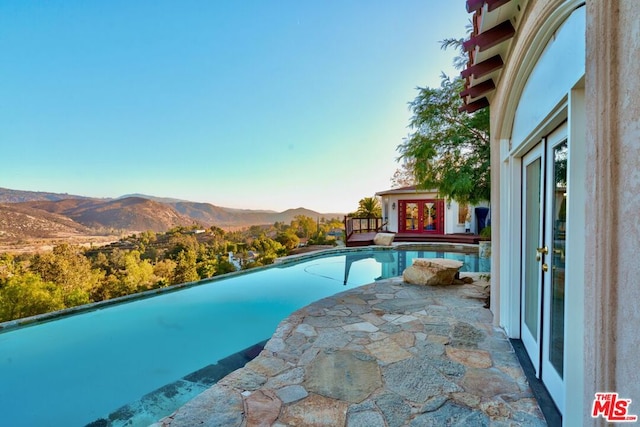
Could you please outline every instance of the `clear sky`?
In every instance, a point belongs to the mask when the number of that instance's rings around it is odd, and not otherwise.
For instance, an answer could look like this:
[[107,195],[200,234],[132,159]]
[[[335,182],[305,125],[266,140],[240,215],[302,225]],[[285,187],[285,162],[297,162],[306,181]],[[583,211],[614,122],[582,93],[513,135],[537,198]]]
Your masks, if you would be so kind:
[[453,76],[453,51],[441,51],[439,40],[464,36],[469,19],[464,0],[295,0],[250,1],[80,0],[0,1],[0,188],[68,193],[96,197],[116,197],[132,193],[178,198],[236,208],[284,210],[301,206],[323,212],[354,212],[360,199],[391,187],[391,177],[398,165],[396,148],[408,133],[409,103],[417,95],[416,86],[439,86],[441,71]]

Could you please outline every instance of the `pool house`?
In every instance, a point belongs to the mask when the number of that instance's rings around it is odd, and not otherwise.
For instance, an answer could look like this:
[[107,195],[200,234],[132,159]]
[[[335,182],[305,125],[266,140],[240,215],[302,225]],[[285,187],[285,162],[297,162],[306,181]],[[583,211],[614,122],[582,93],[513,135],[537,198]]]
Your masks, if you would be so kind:
[[486,203],[476,206],[461,204],[453,200],[443,198],[436,190],[421,190],[414,185],[377,192],[376,196],[380,200],[382,214],[380,218],[345,218],[345,226],[347,233],[347,246],[360,246],[372,244],[375,234],[380,231],[394,234],[394,242],[423,242],[478,243],[479,237],[478,233],[487,225],[489,210]]

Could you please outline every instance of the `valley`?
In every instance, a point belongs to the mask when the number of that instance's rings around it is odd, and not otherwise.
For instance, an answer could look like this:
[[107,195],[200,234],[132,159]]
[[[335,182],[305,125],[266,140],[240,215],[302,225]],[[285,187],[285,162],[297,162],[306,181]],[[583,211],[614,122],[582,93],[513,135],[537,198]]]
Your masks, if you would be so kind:
[[35,192],[0,188],[0,253],[7,252],[18,253],[48,251],[61,242],[86,247],[102,246],[114,242],[127,235],[144,231],[165,232],[175,227],[218,227],[226,231],[233,231],[256,225],[270,225],[276,223],[290,223],[297,215],[318,219],[342,218],[344,213],[321,213],[303,208],[289,209],[283,212],[237,209],[217,206],[210,204],[136,194],[123,196],[116,199],[104,199],[57,193]]

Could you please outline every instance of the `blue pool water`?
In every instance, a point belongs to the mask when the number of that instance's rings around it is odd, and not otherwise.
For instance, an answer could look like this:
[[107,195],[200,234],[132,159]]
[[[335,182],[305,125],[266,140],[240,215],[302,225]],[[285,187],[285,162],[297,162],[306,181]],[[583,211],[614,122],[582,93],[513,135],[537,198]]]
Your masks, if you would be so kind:
[[[417,257],[445,257],[466,261],[463,271],[480,271],[477,256],[454,253],[440,254],[433,252],[379,251],[337,253],[204,282],[181,290],[85,312],[0,333],[0,412],[3,426],[81,426],[107,417],[115,411],[151,392],[270,337],[279,323],[292,312],[312,302],[347,289],[398,275]],[[183,402],[179,398],[161,408],[164,413],[152,413],[142,424],[169,414]]]

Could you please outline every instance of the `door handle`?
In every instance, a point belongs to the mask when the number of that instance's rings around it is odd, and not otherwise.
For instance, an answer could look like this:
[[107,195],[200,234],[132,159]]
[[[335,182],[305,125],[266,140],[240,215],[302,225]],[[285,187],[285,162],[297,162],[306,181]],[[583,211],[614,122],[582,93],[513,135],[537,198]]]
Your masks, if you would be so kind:
[[547,246],[543,246],[545,247],[536,248],[537,253],[546,255],[547,253],[548,255],[548,248]]
[[544,264],[543,262],[542,267],[543,272],[547,272],[548,270],[548,266],[545,262]]
[[559,255],[560,255],[560,260],[563,261],[565,260],[565,255],[563,250],[561,249],[553,249],[553,253]]

